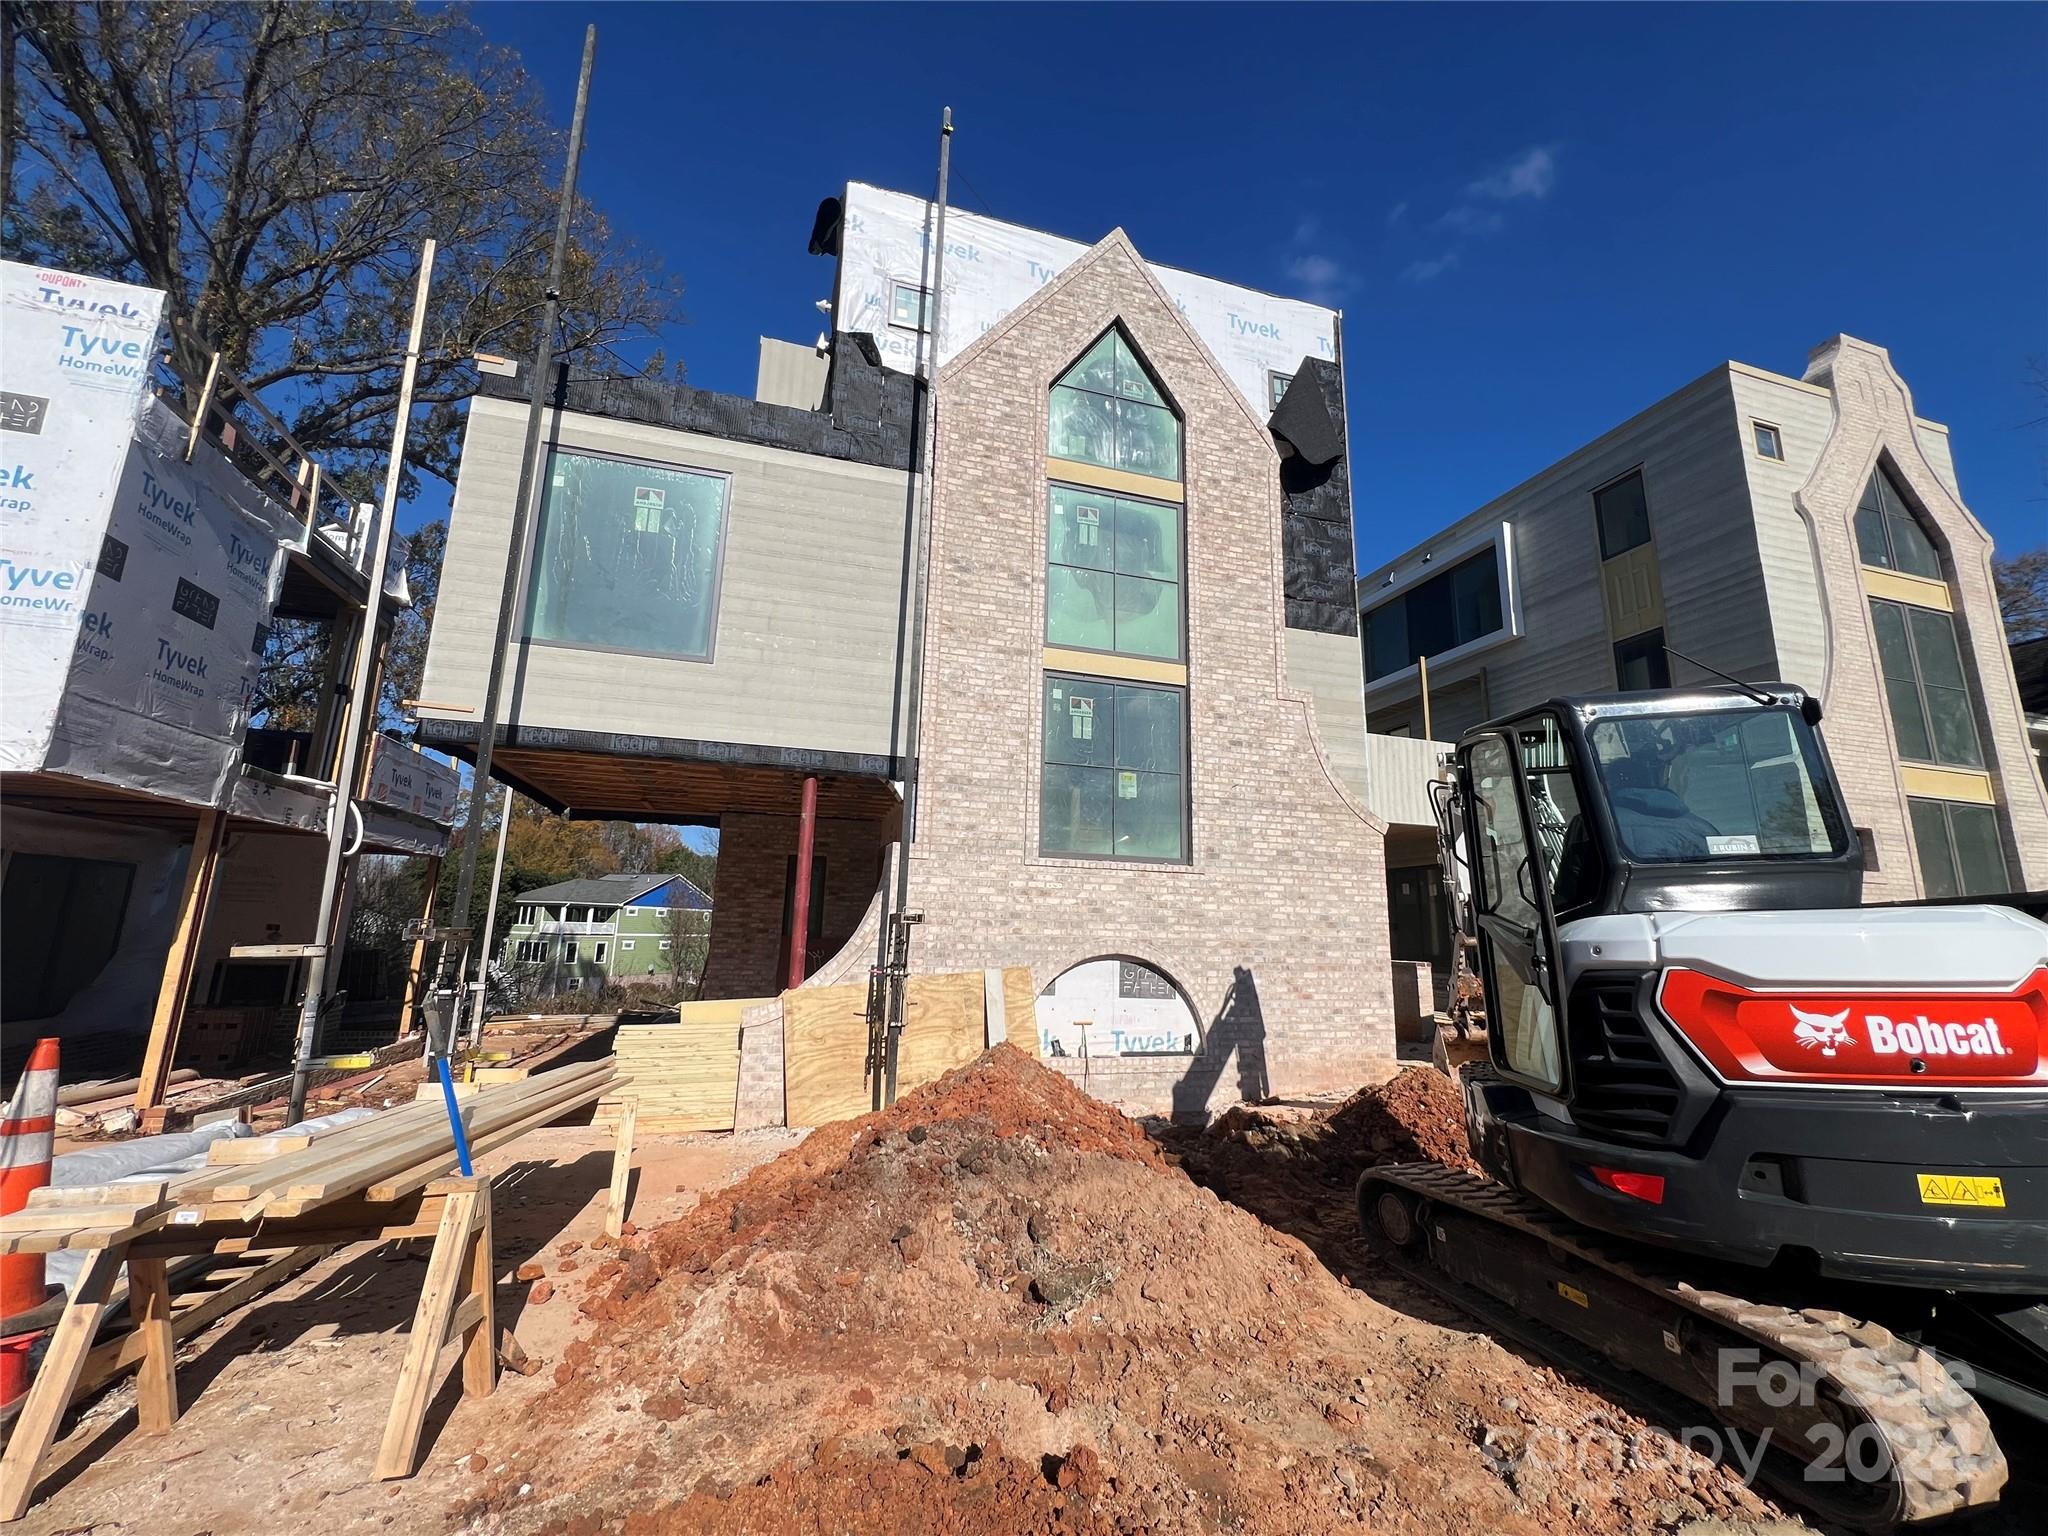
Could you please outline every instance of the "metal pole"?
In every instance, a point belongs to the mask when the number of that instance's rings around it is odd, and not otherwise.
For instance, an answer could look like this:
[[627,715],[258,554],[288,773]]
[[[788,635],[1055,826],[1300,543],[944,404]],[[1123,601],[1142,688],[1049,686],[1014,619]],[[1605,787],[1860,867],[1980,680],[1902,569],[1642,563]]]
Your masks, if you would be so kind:
[[[917,536],[914,541],[916,569],[912,595],[913,608],[912,643],[906,717],[904,801],[896,871],[895,922],[904,925],[908,908],[910,852],[916,831],[921,713],[921,682],[925,645],[925,612],[928,578],[934,448],[935,389],[943,304],[943,272],[952,121],[950,107],[943,108],[934,235],[930,254],[932,275],[929,307],[930,359],[920,386],[920,481]],[[897,1095],[898,1067],[908,982],[908,934],[906,925],[899,954],[906,974],[891,990],[886,1052],[884,1103],[893,1104]]]
[[483,936],[476,973],[476,990],[469,1036],[471,1045],[480,1043],[484,1028],[488,982],[488,971],[492,949],[496,910],[500,896],[513,794],[513,788],[508,784],[505,788],[501,809],[501,819]]
[[[512,642],[523,601],[528,538],[540,480],[536,470],[552,361],[552,343],[559,313],[596,43],[596,27],[590,24],[586,32],[540,330],[529,387],[530,405],[495,639],[491,654],[457,883],[451,912],[453,928],[466,928],[476,874],[483,815],[501,703],[506,651]],[[455,974],[459,977],[467,971],[467,940]],[[438,976],[447,977],[448,948],[444,948]]]
[[796,862],[793,874],[790,956],[787,985],[793,989],[802,985],[807,975],[807,935],[813,895],[811,873],[815,847],[818,783],[815,774],[805,778],[802,794]]
[[344,848],[349,836],[349,814],[361,753],[355,744],[376,713],[372,679],[378,653],[377,634],[385,568],[389,554],[437,242],[430,238],[424,244],[396,413],[394,435],[371,562],[367,568],[369,588],[354,658],[348,725],[338,763],[321,895],[313,929],[316,939],[309,958],[287,1122],[292,1125],[302,1119],[312,1060],[316,1054],[329,951],[329,930],[335,910]]
[[1422,734],[1425,739],[1433,739],[1433,728],[1427,655],[1420,655],[1418,659],[1418,677],[1422,715]]

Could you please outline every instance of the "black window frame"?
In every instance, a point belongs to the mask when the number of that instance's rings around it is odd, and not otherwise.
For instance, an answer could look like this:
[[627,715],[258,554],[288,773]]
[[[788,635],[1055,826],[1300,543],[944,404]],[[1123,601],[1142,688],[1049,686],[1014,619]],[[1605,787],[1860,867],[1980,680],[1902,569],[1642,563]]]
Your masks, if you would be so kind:
[[[1753,451],[1758,457],[1775,462],[1785,462],[1782,431],[1776,424],[1752,419],[1751,426]],[[1769,434],[1770,449],[1766,450],[1763,439],[1763,434]]]
[[[1189,714],[1189,688],[1184,684],[1161,683],[1089,674],[1063,669],[1044,669],[1039,676],[1039,734],[1037,814],[1038,821],[1037,854],[1040,859],[1085,861],[1123,866],[1187,867],[1193,863],[1191,743],[1192,723]],[[1049,684],[1059,681],[1078,683],[1093,689],[1126,689],[1174,694],[1180,702],[1179,780],[1181,787],[1181,856],[1171,859],[1154,855],[1120,854],[1114,851],[1114,823],[1112,819],[1112,850],[1107,853],[1078,852],[1047,847],[1044,811],[1044,780],[1047,766],[1083,766],[1049,763],[1047,752],[1048,725],[1044,715]],[[1096,766],[1113,775],[1119,771],[1112,743],[1110,764]],[[1114,731],[1115,709],[1112,701],[1111,727]]]
[[[920,334],[928,333],[931,313],[931,290],[915,283],[892,279],[890,291],[890,314],[889,325],[893,328]],[[897,316],[898,300],[905,291],[917,295],[917,319],[914,323],[901,320]]]
[[[1642,466],[1638,465],[1594,488],[1590,494],[1594,512],[1596,536],[1603,561],[1614,559],[1655,542],[1655,531],[1648,502],[1646,477]],[[1641,503],[1642,537],[1616,548],[1610,548],[1608,523],[1601,500],[1632,481],[1636,483]]]
[[[1665,648],[1665,630],[1660,626],[1615,641],[1612,646],[1617,692],[1639,692],[1665,690],[1672,686],[1668,652]],[[1627,683],[1624,673],[1625,664],[1639,656],[1646,660],[1650,669],[1650,680],[1639,687]]]
[[[1044,645],[1062,650],[1172,665],[1186,665],[1189,647],[1187,518],[1185,502],[1129,494],[1060,478],[1048,478],[1046,493],[1047,530],[1044,563],[1047,574],[1047,596],[1042,628]],[[1050,574],[1053,568],[1093,571],[1111,576],[1113,601],[1115,579],[1122,574],[1116,570],[1115,530],[1112,526],[1109,567],[1076,566],[1053,559],[1050,530],[1054,492],[1065,491],[1114,502],[1127,501],[1172,511],[1177,519],[1177,566],[1173,584],[1178,594],[1179,618],[1176,654],[1164,657],[1142,652],[1080,645],[1053,637]],[[1156,581],[1160,579],[1131,573],[1131,580]],[[1112,641],[1115,637],[1115,623],[1112,611]]]
[[[1155,369],[1119,320],[1098,333],[1056,376],[1047,390],[1048,456],[1114,473],[1134,475],[1149,479],[1184,483],[1187,451],[1185,418]],[[1062,389],[1118,404],[1130,403],[1163,410],[1174,424],[1175,451],[1172,475],[1157,475],[1116,464],[1100,464],[1088,459],[1075,460],[1053,452],[1050,439],[1052,401]],[[1113,336],[1122,342],[1150,388],[1159,397],[1158,403],[1070,381],[1104,339]]]
[[[1944,800],[1925,796],[1908,796],[1908,826],[1914,852],[1915,867],[1923,887],[1934,899],[1969,899],[2010,894],[2012,887],[2012,876],[1994,806],[1982,803]],[[1992,835],[1991,844],[2001,865],[1997,888],[1967,888],[1955,834],[1955,817],[1958,812],[1981,813],[1989,818]],[[1954,890],[1940,891],[1929,889],[1929,850],[1921,835],[1922,811],[1938,813],[1942,822],[1943,846],[1939,851],[1946,855]]]
[[1292,373],[1283,373],[1278,370],[1267,370],[1269,415],[1278,409],[1280,402],[1297,375]]
[[[1372,684],[1415,667],[1420,656],[1434,660],[1510,630],[1510,614],[1501,567],[1501,546],[1490,541],[1486,546],[1462,556],[1362,611],[1360,636],[1367,682]],[[1456,599],[1456,577],[1483,562],[1489,567],[1494,623],[1468,636],[1460,636]],[[1408,607],[1424,594],[1433,594],[1423,610],[1448,615],[1452,628],[1451,643],[1427,650],[1417,647]],[[1407,659],[1375,671],[1373,632],[1375,618],[1387,624],[1398,612],[1402,626],[1402,649]]]
[[[1868,569],[1876,569],[1918,580],[1946,582],[1941,547],[1915,507],[1906,497],[1882,459],[1874,467],[1852,515],[1852,530],[1858,550],[1859,563]],[[1933,570],[1915,570],[1900,562],[1895,532],[1900,523],[1910,528],[1926,546]],[[1870,544],[1865,532],[1873,526],[1881,535],[1882,559],[1874,562],[1868,558]],[[1875,523],[1866,523],[1866,518],[1875,518]]]
[[[1874,596],[1869,598],[1873,636],[1872,644],[1886,706],[1886,715],[1901,762],[1965,772],[1987,772],[1989,764],[1977,711],[1977,693],[1971,682],[1971,661],[1951,611]],[[1927,694],[1928,686],[1913,622],[1915,614],[1927,615],[1945,623],[1955,649],[1962,687],[1957,691],[1942,683],[1932,686],[1962,693],[1975,751],[1973,760],[1955,761],[1940,756]],[[1921,729],[1929,749],[1926,756],[1908,754],[1901,742],[1901,733],[1888,683],[1910,681],[1915,691]],[[1879,606],[1898,610],[1913,677],[1896,677],[1886,671],[1884,649],[1876,640]]]

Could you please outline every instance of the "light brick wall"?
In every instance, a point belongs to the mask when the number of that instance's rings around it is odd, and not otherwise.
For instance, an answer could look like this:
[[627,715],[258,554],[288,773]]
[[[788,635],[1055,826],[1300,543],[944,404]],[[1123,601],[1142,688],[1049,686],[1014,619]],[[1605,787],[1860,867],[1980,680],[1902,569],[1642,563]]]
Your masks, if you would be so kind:
[[[911,902],[927,914],[912,943],[917,972],[1028,964],[1039,989],[1080,961],[1119,954],[1150,962],[1184,988],[1209,1034],[1203,1055],[1159,1082],[1159,1063],[1119,1075],[1157,1103],[1190,1110],[1245,1094],[1350,1086],[1364,1063],[1395,1048],[1382,827],[1341,785],[1321,744],[1310,697],[1287,685],[1278,460],[1266,431],[1117,232],[946,368],[939,395],[918,841],[913,855]],[[1192,865],[1176,868],[1040,858],[1038,850],[1048,388],[1053,381],[1115,320],[1120,318],[1185,417]]]
[[1881,347],[1840,335],[1814,352],[1805,377],[1833,391],[1835,420],[1827,445],[1796,501],[1815,529],[1831,640],[1823,698],[1825,736],[1854,821],[1877,835],[1880,868],[1865,880],[1865,900],[1909,899],[1923,894],[1911,838],[1907,798],[1890,723],[1853,528],[1854,509],[1882,450],[1904,487],[1926,515],[1948,571],[1959,641],[1976,674],[1979,729],[1997,800],[2009,874],[2015,888],[2048,887],[2048,797],[2033,769],[1991,574],[1992,541],[1930,460],[1916,431],[1911,394]]
[[[788,861],[796,851],[799,822],[796,817],[734,814],[721,817],[716,886],[703,996],[707,998],[764,997],[777,994],[786,986],[787,976],[778,973]],[[875,822],[819,818],[814,850],[825,859],[824,889],[812,897],[823,902],[823,941],[808,959],[813,972],[835,956],[860,927],[875,894],[893,827]]]

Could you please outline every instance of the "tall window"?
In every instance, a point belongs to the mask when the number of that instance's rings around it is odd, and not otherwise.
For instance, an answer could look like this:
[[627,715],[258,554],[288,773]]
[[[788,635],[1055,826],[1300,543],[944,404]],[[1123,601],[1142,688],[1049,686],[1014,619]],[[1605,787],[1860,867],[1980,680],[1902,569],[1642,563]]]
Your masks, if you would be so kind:
[[1413,666],[1419,657],[1434,657],[1501,630],[1504,621],[1496,552],[1490,547],[1429,578],[1364,614],[1367,680],[1376,680]]
[[1611,559],[1650,541],[1651,535],[1643,478],[1639,469],[1595,492],[1594,501],[1603,559]]
[[1617,688],[1621,691],[1639,691],[1665,689],[1672,685],[1663,629],[1657,628],[1616,643],[1613,647],[1617,674]]
[[1133,499],[1055,483],[1049,489],[1046,641],[1053,645],[1175,661],[1184,659],[1182,612],[1182,508],[1178,505]]
[[1112,327],[1054,386],[1051,393],[1048,450],[1052,457],[1169,480],[1181,479],[1181,425],[1119,327]]
[[1874,472],[1858,505],[1854,522],[1860,561],[1868,566],[1941,581],[1942,573],[1938,552],[1885,469],[1881,466]]
[[528,608],[527,639],[566,646],[708,660],[712,650],[729,482],[723,474],[563,450],[551,453]]
[[1186,858],[1185,690],[1049,674],[1045,679],[1040,851],[1054,855],[1174,861]]
[[1902,759],[1964,769],[1983,769],[1984,761],[1963,664],[1950,613],[1873,598],[1870,604],[1890,714]]
[[1914,798],[1909,803],[1916,853],[1928,897],[1993,895],[2005,893],[2010,887],[1994,811],[1990,806]]

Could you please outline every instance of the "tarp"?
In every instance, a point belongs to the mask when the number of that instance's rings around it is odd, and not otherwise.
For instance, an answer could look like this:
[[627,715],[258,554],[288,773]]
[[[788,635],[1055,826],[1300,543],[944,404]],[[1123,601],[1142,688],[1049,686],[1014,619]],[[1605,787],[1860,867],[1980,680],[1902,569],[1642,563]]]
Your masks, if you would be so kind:
[[[898,306],[896,285],[913,290],[920,284],[932,204],[928,200],[855,182],[847,186],[834,324],[843,331],[873,333],[889,366],[908,373],[915,365],[918,335],[914,295]],[[1293,375],[1304,357],[1336,358],[1336,311],[1302,301],[1283,298],[1165,266],[1147,265],[1263,421],[1271,409],[1270,374]],[[966,212],[948,205],[938,359],[941,365],[971,344],[1089,248],[1087,244]]]

